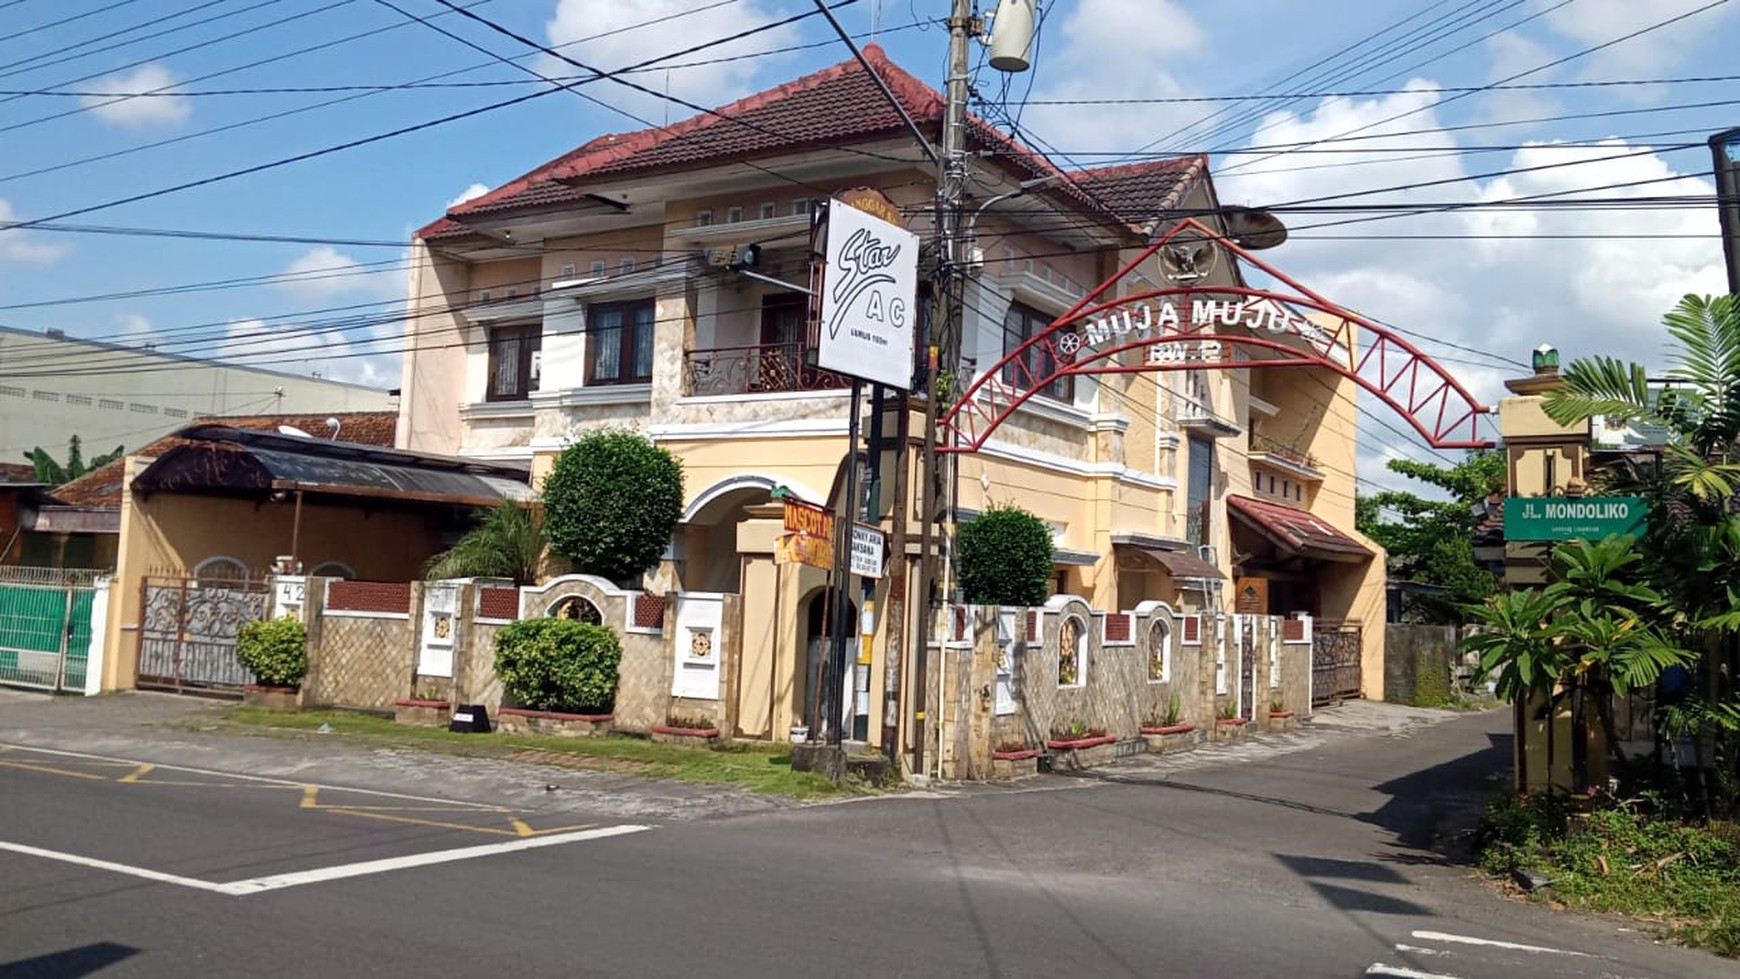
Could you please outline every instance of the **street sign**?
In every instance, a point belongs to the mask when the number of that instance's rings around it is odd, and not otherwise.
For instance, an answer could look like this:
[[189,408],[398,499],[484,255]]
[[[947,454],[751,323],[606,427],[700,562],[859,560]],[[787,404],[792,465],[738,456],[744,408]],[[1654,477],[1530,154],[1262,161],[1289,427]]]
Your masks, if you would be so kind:
[[1639,535],[1643,532],[1647,511],[1646,500],[1636,497],[1584,497],[1575,499],[1559,497],[1508,497],[1504,507],[1504,533],[1506,541],[1556,541],[1574,539],[1598,539],[1612,535]]
[[918,238],[910,232],[854,207],[836,202],[829,210],[817,356],[818,367],[903,390],[910,390],[914,364],[916,314]]
[[853,529],[851,551],[851,574],[872,578],[881,578],[883,573],[883,561],[885,549],[885,535],[878,529],[854,524]]

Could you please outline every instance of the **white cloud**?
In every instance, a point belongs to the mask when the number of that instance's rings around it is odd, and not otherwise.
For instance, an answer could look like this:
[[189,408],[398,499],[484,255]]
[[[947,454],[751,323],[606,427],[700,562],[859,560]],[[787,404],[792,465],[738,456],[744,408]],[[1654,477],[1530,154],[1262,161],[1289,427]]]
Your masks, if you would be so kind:
[[[1584,77],[1631,78],[1654,74],[1684,61],[1686,49],[1702,38],[1710,37],[1719,19],[1734,16],[1735,9],[1725,4],[1664,27],[1624,41],[1588,56],[1582,61]],[[1608,42],[1710,4],[1708,0],[1582,0],[1549,12],[1543,19],[1556,32],[1578,43],[1578,50]],[[1536,0],[1536,7],[1548,7],[1548,0]]]
[[468,201],[488,193],[491,188],[481,183],[473,182],[457,196],[447,202],[446,207],[450,209]]
[[[1544,46],[1514,31],[1509,31],[1492,36],[1485,43],[1485,50],[1492,59],[1487,81],[1497,82],[1554,60],[1553,54]],[[1549,117],[1557,111],[1557,103],[1539,90],[1506,88],[1478,96],[1478,118],[1483,122],[1493,123]],[[1535,83],[1551,80],[1547,72],[1521,78],[1518,84]]]
[[390,264],[367,267],[332,247],[323,245],[314,247],[295,258],[274,281],[275,285],[308,300],[324,300],[344,293],[361,292],[392,298],[404,295],[406,273],[402,264]]
[[149,319],[142,314],[134,313],[126,313],[116,317],[123,342],[129,342],[142,344],[150,340],[154,333],[154,328]]
[[94,81],[85,90],[94,93],[80,96],[80,103],[104,121],[131,128],[183,122],[191,113],[191,100],[176,94],[175,78],[168,68],[158,63],[147,63],[129,72],[124,72]]
[[[70,247],[62,244],[44,243],[38,236],[27,230],[0,230],[0,262],[27,264],[50,264],[57,261],[70,251]],[[10,203],[5,198],[0,198],[0,226],[17,220]]]
[[[1285,246],[1263,256],[1284,272],[1349,308],[1401,328],[1487,405],[1497,402],[1503,378],[1525,371],[1490,363],[1494,356],[1521,362],[1537,343],[1552,343],[1569,358],[1598,352],[1660,365],[1665,353],[1660,318],[1684,293],[1724,291],[1721,248],[1706,210],[1463,208],[1425,216],[1359,221],[1313,231],[1310,226],[1372,215],[1288,213],[1284,218],[1295,234]],[[1531,145],[1512,154],[1475,156],[1480,171],[1551,167],[1481,179],[1457,156],[1400,162],[1415,153],[1380,153],[1387,146],[1454,147],[1453,135],[1439,131],[1406,138],[1343,144],[1367,151],[1334,155],[1334,162],[1361,165],[1307,170],[1321,159],[1298,153],[1240,171],[1229,165],[1216,178],[1224,200],[1259,205],[1315,199],[1416,182],[1448,181],[1436,186],[1339,199],[1330,203],[1446,203],[1489,202],[1548,194],[1600,199],[1650,195],[1710,195],[1709,180],[1679,174],[1667,156],[1614,139],[1597,146]],[[1393,115],[1412,95],[1366,100],[1328,100],[1310,115],[1276,117],[1277,127],[1259,138],[1265,142],[1329,138]],[[1424,130],[1439,125],[1430,109],[1395,124]],[[1445,235],[1437,240],[1383,240],[1399,235]],[[1313,235],[1347,236],[1350,240],[1312,240]],[[1687,156],[1688,169],[1703,162]]]
[[[597,0],[560,0],[554,15],[545,25],[547,39],[561,54],[605,72],[634,65],[660,53],[684,49],[704,40],[727,36],[773,21],[783,15],[761,0],[747,0],[723,6],[695,0],[644,0],[610,3]],[[751,92],[758,71],[775,68],[778,57],[760,57],[664,70],[640,71],[624,76],[625,80],[708,107],[719,105]],[[606,80],[584,89],[591,95],[654,122],[681,119],[695,114],[691,110]],[[672,60],[674,64],[763,52],[793,44],[801,37],[795,25],[786,25]],[[546,55],[538,59],[538,71],[548,76],[575,76],[585,72],[568,62]]]
[[380,387],[396,386],[400,380],[401,356],[397,349],[397,324],[381,324],[338,332],[322,329],[269,324],[256,318],[230,320],[213,356],[217,359],[294,374],[314,375],[329,379]]
[[[1080,0],[1062,22],[1052,21],[1041,35],[1035,57],[1034,99],[1076,101],[1189,97],[1196,94],[1172,68],[1204,47],[1204,36],[1193,18],[1175,0]],[[1084,150],[1132,150],[1151,139],[1171,133],[1215,111],[1212,103],[1138,103],[1117,105],[1035,105],[1027,107],[1021,121],[1066,154]],[[1016,75],[1010,85],[1025,87],[1026,81]]]

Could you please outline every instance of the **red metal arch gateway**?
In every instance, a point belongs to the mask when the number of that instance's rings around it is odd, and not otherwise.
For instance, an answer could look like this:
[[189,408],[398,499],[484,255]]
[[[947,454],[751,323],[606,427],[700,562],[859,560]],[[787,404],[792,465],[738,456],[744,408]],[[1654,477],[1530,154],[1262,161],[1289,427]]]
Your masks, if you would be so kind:
[[[1440,365],[1392,330],[1341,307],[1302,286],[1196,220],[1184,220],[1044,329],[980,375],[941,419],[945,434],[938,452],[972,452],[982,447],[996,428],[1031,397],[1059,378],[1079,375],[1185,370],[1314,366],[1326,368],[1353,380],[1397,411],[1434,448],[1485,448],[1493,444],[1478,433],[1479,417],[1489,411]],[[1294,294],[1236,286],[1187,286],[1146,291],[1103,302],[1095,301],[1169,243],[1187,232],[1190,240],[1209,239],[1295,290]],[[1317,325],[1305,313],[1326,313],[1337,325]],[[1135,362],[1122,355],[1142,348],[1149,353]]]

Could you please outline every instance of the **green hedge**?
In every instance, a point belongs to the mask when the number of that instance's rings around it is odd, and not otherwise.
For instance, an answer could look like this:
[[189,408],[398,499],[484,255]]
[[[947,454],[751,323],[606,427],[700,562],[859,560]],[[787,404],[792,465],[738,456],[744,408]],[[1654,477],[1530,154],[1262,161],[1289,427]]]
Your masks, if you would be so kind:
[[613,709],[622,652],[618,638],[608,627],[559,618],[541,618],[516,621],[500,630],[495,637],[495,669],[506,691],[516,704],[527,709],[589,714],[608,713]]
[[236,652],[238,661],[253,674],[260,685],[286,687],[298,685],[307,673],[307,636],[303,622],[290,618],[248,622],[237,631]]
[[588,433],[559,455],[543,487],[545,535],[553,551],[572,560],[576,571],[631,585],[634,578],[658,563],[683,512],[684,480],[680,460],[638,433],[623,429],[606,429]]
[[1017,507],[993,506],[958,529],[959,580],[967,602],[975,604],[1040,606],[1049,598],[1052,572],[1053,546],[1051,534],[1044,522],[1034,515]]

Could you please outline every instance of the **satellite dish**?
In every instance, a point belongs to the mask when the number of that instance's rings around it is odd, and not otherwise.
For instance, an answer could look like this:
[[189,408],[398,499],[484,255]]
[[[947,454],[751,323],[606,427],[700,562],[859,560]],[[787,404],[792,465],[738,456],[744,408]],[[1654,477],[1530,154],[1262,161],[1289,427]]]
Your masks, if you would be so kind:
[[299,437],[304,438],[313,438],[310,434],[293,426],[287,425],[278,425],[277,432],[282,435]]
[[1284,242],[1288,235],[1285,225],[1272,214],[1257,209],[1241,207],[1227,207],[1222,210],[1223,221],[1228,236],[1246,250],[1260,250],[1274,247]]
[[1174,283],[1183,286],[1191,285],[1203,279],[1212,272],[1217,262],[1219,253],[1213,242],[1205,239],[1196,239],[1166,245],[1159,252],[1161,270],[1164,276]]

